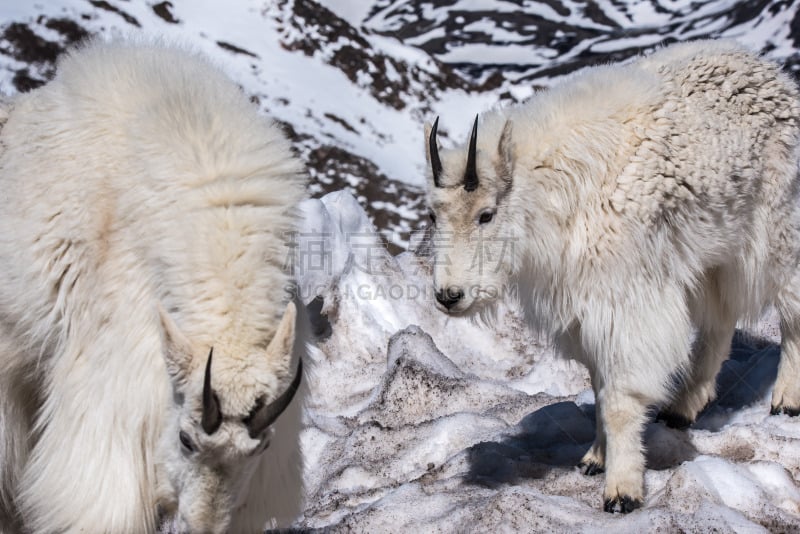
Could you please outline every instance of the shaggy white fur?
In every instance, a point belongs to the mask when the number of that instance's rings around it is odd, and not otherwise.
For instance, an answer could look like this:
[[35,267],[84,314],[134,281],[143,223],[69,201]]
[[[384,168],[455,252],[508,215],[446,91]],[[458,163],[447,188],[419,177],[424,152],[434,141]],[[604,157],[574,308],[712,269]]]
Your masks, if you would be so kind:
[[[305,174],[278,125],[260,116],[237,86],[200,56],[155,43],[91,43],[62,59],[55,79],[44,87],[15,98],[4,111],[0,147],[0,370],[0,513],[13,527],[35,532],[154,532],[161,517],[175,516],[177,527],[194,532],[258,531],[268,522],[285,525],[301,511],[302,489],[299,435],[303,387],[276,423],[251,437],[244,421],[258,401],[266,406],[288,388],[303,352],[304,321],[287,295],[285,235],[295,226],[294,206],[305,196]],[[210,384],[223,419],[211,434],[202,427],[204,368],[213,346]]]
[[[773,396],[773,411],[797,414],[800,409],[800,216],[798,166],[800,151],[800,111],[796,84],[776,66],[728,41],[704,41],[674,45],[627,64],[586,69],[521,105],[482,114],[477,137],[475,169],[479,185],[470,191],[464,147],[440,151],[441,170],[429,182],[429,204],[436,219],[432,242],[436,261],[434,281],[442,309],[454,314],[480,310],[505,291],[515,291],[531,323],[545,329],[565,355],[585,363],[591,373],[598,409],[596,442],[583,460],[589,474],[606,469],[605,506],[608,511],[628,511],[642,504],[644,457],[640,438],[649,405],[661,406],[668,421],[689,423],[715,396],[715,377],[728,353],[737,320],[755,320],[767,304],[776,303],[782,319],[782,361]],[[428,126],[425,138],[429,161],[440,153]]]

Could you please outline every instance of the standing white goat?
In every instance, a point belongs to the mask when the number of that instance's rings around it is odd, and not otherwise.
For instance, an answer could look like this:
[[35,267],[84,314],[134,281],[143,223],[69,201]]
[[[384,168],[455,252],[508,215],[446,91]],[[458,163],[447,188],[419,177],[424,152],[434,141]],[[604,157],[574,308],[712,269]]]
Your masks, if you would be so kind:
[[704,41],[672,46],[628,64],[588,69],[514,107],[486,113],[474,124],[468,149],[439,150],[435,128],[426,127],[426,148],[430,165],[429,202],[433,222],[434,286],[440,308],[448,313],[463,314],[483,309],[502,292],[514,288],[530,322],[546,329],[562,352],[588,366],[597,403],[597,437],[582,461],[589,475],[605,470],[604,510],[628,512],[641,505],[644,494],[644,458],[641,436],[649,405],[662,406],[668,422],[689,423],[715,395],[715,377],[728,354],[737,319],[754,320],[770,302],[776,304],[781,316],[782,356],[771,411],[797,415],[800,408],[800,219],[798,164],[800,152],[800,111],[797,86],[775,66],[729,42]]
[[293,302],[287,304],[284,241],[295,220],[291,208],[306,194],[304,172],[277,124],[259,116],[244,94],[205,60],[180,50],[151,44],[93,43],[63,59],[52,83],[12,100],[0,137],[0,455],[0,518],[14,523],[9,528],[35,532],[154,532],[161,518],[174,517],[176,527],[189,532],[257,532],[269,522],[285,525],[301,511],[300,396],[303,323]]

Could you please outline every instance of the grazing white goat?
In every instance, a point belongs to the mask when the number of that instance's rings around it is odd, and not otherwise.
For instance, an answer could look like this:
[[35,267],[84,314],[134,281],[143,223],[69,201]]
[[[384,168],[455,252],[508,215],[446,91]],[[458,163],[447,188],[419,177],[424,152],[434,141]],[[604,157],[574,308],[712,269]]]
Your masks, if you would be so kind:
[[277,124],[258,115],[242,91],[204,59],[184,51],[154,44],[92,43],[64,58],[52,83],[11,100],[0,136],[0,460],[0,517],[29,532],[155,532],[161,519],[173,518],[175,528],[192,532],[257,532],[269,524],[287,524],[301,511],[302,489],[299,439],[303,340],[303,319],[286,292],[284,234],[294,226],[293,206],[305,195],[304,171]]
[[604,509],[627,513],[643,503],[645,463],[641,436],[649,405],[661,406],[668,423],[690,423],[715,395],[715,377],[728,353],[737,320],[753,320],[772,302],[781,315],[782,355],[771,410],[797,416],[800,406],[800,209],[798,170],[800,128],[797,86],[778,67],[729,42],[704,41],[674,45],[627,64],[586,69],[520,105],[485,113],[475,121],[468,147],[439,151],[435,124],[426,128],[426,149],[431,169],[428,198],[433,222],[434,284],[440,309],[455,315],[484,309],[502,293],[514,289],[530,322],[546,330],[564,354],[588,366],[597,404],[597,436],[582,462],[590,475],[606,469]]

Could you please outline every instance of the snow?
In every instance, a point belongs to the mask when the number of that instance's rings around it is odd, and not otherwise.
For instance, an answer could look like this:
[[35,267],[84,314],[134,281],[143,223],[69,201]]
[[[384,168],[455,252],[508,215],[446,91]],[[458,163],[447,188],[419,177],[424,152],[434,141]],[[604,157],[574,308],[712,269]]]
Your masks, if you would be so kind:
[[474,44],[467,47],[463,47],[452,50],[440,56],[444,61],[457,63],[474,61],[486,63],[512,64],[522,58],[529,62],[545,62],[557,56],[556,51],[545,48],[536,48],[526,44],[520,45],[507,45],[501,48],[495,46]]
[[318,0],[318,3],[324,6],[349,22],[354,27],[359,28],[373,7],[371,3],[360,0]]
[[[777,365],[774,312],[765,316],[752,336],[735,339],[733,356],[720,375],[720,403],[707,409],[689,431],[678,431],[654,422],[648,425],[644,439],[648,450],[646,507],[622,518],[601,512],[602,476],[585,477],[574,466],[594,440],[594,398],[584,369],[559,357],[524,326],[512,304],[502,304],[493,324],[445,316],[434,309],[429,268],[425,259],[408,252],[394,258],[385,253],[358,203],[346,193],[334,193],[303,205],[305,237],[298,241],[299,249],[309,248],[315,238],[310,231],[324,221],[331,268],[326,273],[300,264],[298,279],[301,288],[320,287],[329,326],[312,351],[311,398],[302,444],[307,453],[308,507],[298,526],[368,532],[420,528],[427,532],[487,531],[652,532],[662,530],[762,532],[795,529],[800,523],[800,419],[768,415],[770,390]],[[353,233],[374,247],[351,247]]]

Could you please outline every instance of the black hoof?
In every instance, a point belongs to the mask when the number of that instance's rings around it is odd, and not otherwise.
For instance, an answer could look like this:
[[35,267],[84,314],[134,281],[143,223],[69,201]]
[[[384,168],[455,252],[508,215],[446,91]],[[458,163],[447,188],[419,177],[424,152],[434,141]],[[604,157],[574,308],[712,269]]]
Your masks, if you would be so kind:
[[604,511],[610,513],[620,513],[627,514],[641,507],[642,505],[642,500],[634,499],[628,496],[619,496],[613,499],[609,499],[604,502]]
[[791,408],[783,406],[777,406],[779,407],[772,406],[770,413],[772,415],[776,415],[785,414],[789,416],[794,417],[800,415],[800,408]]
[[662,421],[669,427],[674,429],[685,430],[693,423],[693,421],[680,414],[664,411],[660,411],[656,418],[657,421]]
[[585,462],[581,462],[576,466],[580,469],[584,469],[584,475],[589,476],[593,476],[604,473],[604,468],[602,465],[592,461],[587,463]]

